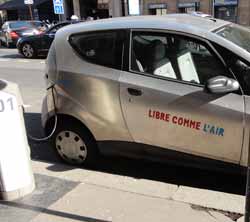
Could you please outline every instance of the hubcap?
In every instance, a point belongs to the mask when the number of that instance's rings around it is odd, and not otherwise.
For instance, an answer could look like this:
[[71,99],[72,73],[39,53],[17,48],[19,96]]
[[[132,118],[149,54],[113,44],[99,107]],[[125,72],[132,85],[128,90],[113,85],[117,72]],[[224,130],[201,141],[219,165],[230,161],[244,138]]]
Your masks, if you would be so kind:
[[34,50],[30,44],[24,44],[24,46],[22,48],[23,53],[25,57],[31,58],[33,56],[34,52]]
[[81,137],[75,133],[71,131],[62,131],[57,135],[56,140],[56,148],[59,154],[62,158],[68,162],[75,164],[82,164],[85,160],[87,156],[87,149],[85,144]]

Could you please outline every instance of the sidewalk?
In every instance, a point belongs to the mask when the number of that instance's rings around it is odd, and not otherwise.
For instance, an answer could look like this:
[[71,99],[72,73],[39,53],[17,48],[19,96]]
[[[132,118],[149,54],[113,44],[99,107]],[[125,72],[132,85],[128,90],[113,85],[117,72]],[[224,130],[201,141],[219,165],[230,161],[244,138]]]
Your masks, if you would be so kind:
[[[243,212],[244,206],[244,196],[230,194],[175,185],[154,181],[140,179],[85,170],[59,164],[50,164],[42,162],[34,161],[32,163],[37,186],[36,190],[30,195],[16,202],[0,202],[0,222],[13,221],[51,222],[82,221],[90,222],[129,221],[144,221],[167,221],[176,222],[180,221],[201,222],[232,222],[232,219],[238,219]],[[228,211],[232,213],[237,213],[235,218],[230,217]]]

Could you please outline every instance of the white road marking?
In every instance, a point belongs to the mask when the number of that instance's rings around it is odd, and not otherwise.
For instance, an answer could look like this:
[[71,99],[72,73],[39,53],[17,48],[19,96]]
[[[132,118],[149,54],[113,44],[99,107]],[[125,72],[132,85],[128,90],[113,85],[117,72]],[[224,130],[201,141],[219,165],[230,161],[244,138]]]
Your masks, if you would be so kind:
[[12,61],[11,60],[11,59],[0,58],[0,62]]
[[24,59],[10,58],[1,58],[0,56],[0,62],[10,62],[14,61],[20,63],[32,63],[32,62],[36,63],[36,62],[41,64],[45,64],[45,61],[33,60]]
[[31,61],[20,59],[18,59],[17,62],[27,63]]

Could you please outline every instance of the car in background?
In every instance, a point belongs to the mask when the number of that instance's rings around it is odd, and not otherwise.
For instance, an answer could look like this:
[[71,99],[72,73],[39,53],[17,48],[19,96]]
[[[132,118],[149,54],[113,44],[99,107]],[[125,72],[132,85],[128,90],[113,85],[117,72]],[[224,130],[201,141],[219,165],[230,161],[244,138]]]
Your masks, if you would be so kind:
[[212,16],[208,14],[203,13],[203,12],[196,11],[191,13],[190,14],[194,16],[198,16],[204,18],[212,18]]
[[47,25],[44,23],[40,21],[8,21],[4,23],[1,30],[0,31],[0,42],[4,44],[5,44],[6,47],[16,46],[16,44],[19,38],[21,37],[35,35],[40,34],[46,30],[47,29]]
[[51,45],[54,39],[56,32],[61,28],[65,26],[74,23],[71,21],[67,21],[65,22],[59,23],[53,26],[47,30],[45,32],[38,35],[29,36],[25,36],[19,39],[17,43],[17,47],[20,54],[27,58],[34,58],[40,55],[42,55],[46,56]]

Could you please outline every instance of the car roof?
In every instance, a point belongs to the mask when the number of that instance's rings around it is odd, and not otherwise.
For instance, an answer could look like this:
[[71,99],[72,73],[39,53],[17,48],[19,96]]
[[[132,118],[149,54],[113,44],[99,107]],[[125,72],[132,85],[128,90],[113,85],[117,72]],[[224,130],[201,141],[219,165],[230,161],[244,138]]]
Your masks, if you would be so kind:
[[36,20],[14,20],[10,21],[7,21],[3,24],[9,25],[15,23],[22,22],[35,23],[35,22],[40,23],[44,23],[42,21]]
[[202,35],[208,31],[212,31],[230,23],[222,20],[198,17],[186,14],[171,14],[163,16],[134,16],[115,18],[92,21],[78,24],[74,26],[66,27],[65,31],[73,33],[80,30],[92,31],[90,30],[120,29],[124,28],[135,29],[139,28],[140,29],[146,28],[157,29],[162,29],[180,31],[193,34]]
[[35,20],[13,20],[11,21],[6,21],[6,23],[10,23],[23,22],[33,22],[31,23],[36,22],[41,22],[43,21]]
[[103,19],[92,21],[75,24],[65,27],[59,30],[56,35],[56,40],[62,42],[66,40],[72,34],[84,32],[99,31],[106,30],[129,29],[133,29],[162,30],[166,30],[179,33],[184,33],[190,35],[194,35],[202,38],[207,39],[227,48],[232,51],[246,59],[250,62],[250,53],[231,42],[218,35],[213,32],[225,26],[232,24],[231,22],[226,21],[218,19],[210,18],[206,18],[199,16],[195,16],[188,14],[170,14],[162,16],[131,16],[115,18]]

